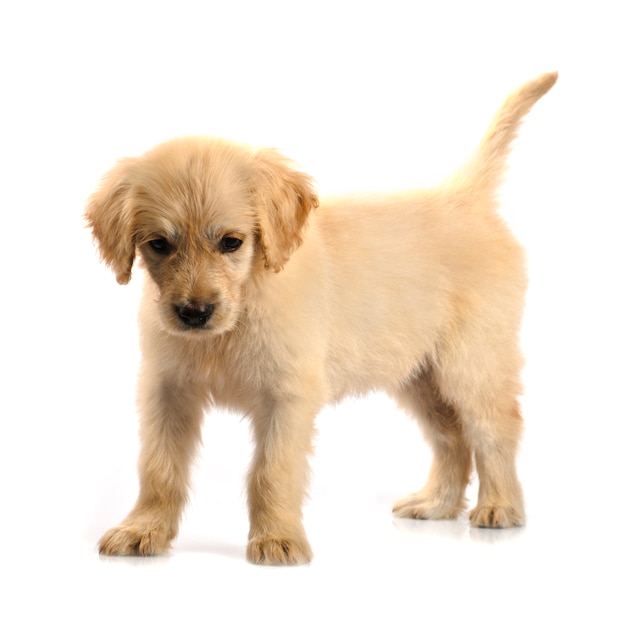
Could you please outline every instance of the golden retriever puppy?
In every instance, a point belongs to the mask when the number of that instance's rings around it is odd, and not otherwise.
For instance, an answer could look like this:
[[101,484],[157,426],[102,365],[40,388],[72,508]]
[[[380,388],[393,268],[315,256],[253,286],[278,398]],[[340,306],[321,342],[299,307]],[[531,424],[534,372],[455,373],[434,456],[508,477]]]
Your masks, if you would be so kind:
[[397,516],[421,519],[453,519],[464,508],[464,493],[474,462],[479,480],[478,503],[470,514],[471,525],[494,529],[524,524],[523,496],[514,465],[522,424],[518,403],[521,361],[518,339],[526,283],[523,252],[496,211],[495,195],[505,167],[505,158],[522,118],[557,79],[557,74],[546,74],[526,84],[505,101],[474,156],[460,171],[438,188],[386,196],[327,200],[320,206],[310,178],[273,150],[257,150],[219,140],[194,138],[172,140],[137,158],[123,159],[108,173],[89,203],[85,214],[104,259],[122,284],[128,282],[136,255],[148,274],[140,315],[142,354],[138,399],[141,418],[140,492],[135,506],[122,523],[101,537],[100,552],[109,555],[150,555],[165,552],[176,534],[188,492],[190,465],[200,439],[203,412],[216,404],[250,417],[256,445],[247,484],[250,524],[247,559],[260,564],[300,564],[313,558],[301,520],[315,417],[324,405],[349,395],[384,389],[420,422],[433,449],[432,468],[423,489],[399,501],[393,509]]

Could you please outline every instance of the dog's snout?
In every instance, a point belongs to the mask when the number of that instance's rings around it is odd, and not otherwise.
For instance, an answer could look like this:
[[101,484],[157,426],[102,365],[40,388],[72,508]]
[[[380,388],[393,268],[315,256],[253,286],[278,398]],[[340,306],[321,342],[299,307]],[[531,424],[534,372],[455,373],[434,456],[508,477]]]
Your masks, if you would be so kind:
[[189,304],[176,307],[176,312],[180,320],[187,326],[191,328],[200,328],[204,326],[211,316],[215,308],[213,304],[204,303],[202,304]]

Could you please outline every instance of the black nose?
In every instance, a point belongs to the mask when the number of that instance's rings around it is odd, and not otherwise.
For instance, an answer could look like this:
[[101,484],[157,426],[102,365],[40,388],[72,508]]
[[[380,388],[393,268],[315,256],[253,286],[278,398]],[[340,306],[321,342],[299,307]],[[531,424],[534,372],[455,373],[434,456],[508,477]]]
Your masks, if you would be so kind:
[[187,326],[191,328],[199,328],[205,325],[213,313],[215,307],[211,304],[189,304],[182,306],[176,306],[176,312],[180,320]]

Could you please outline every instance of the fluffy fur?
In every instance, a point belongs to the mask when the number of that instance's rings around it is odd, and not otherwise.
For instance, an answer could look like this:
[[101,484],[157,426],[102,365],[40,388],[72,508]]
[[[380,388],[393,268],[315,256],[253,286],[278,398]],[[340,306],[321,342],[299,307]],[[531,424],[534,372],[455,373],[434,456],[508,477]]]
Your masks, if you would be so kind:
[[159,146],[140,157],[119,161],[92,197],[85,213],[103,257],[123,284],[128,281],[136,254],[149,274],[139,316],[143,357],[139,387],[142,449],[139,463],[140,491],[136,505],[123,522],[101,537],[100,552],[110,555],[150,555],[165,552],[176,534],[188,490],[190,464],[200,439],[203,412],[213,405],[222,405],[250,416],[256,444],[248,481],[250,527],[247,557],[253,563],[294,564],[310,561],[312,553],[303,528],[301,510],[307,483],[307,458],[311,450],[315,416],[326,403],[375,389],[387,391],[419,421],[433,450],[432,468],[423,489],[399,501],[393,509],[397,516],[424,519],[453,519],[464,507],[464,493],[474,461],[479,479],[478,503],[470,513],[471,525],[493,528],[521,525],[525,519],[522,492],[516,473],[515,458],[522,425],[518,402],[521,364],[518,336],[526,284],[523,251],[496,212],[495,193],[503,173],[506,155],[523,117],[556,80],[556,74],[546,74],[523,86],[504,103],[475,154],[460,172],[436,189],[377,197],[326,200],[320,207],[310,179],[275,151],[253,149],[219,140],[195,138],[177,139]]

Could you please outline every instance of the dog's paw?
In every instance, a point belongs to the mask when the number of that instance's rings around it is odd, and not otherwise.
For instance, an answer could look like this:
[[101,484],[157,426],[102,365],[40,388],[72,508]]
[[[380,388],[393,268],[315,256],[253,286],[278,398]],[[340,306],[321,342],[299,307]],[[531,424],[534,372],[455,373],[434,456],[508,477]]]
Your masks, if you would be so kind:
[[109,530],[104,534],[99,543],[99,551],[101,555],[116,556],[151,556],[165,553],[170,546],[170,537],[161,529],[123,524]]
[[393,513],[396,517],[412,519],[431,520],[436,520],[453,519],[457,517],[463,506],[455,501],[450,501],[440,498],[431,497],[421,492],[410,495],[396,502],[393,508]]
[[305,564],[311,561],[313,555],[308,541],[304,538],[261,537],[249,540],[247,551],[247,560],[254,564],[267,565],[298,565]]
[[486,505],[484,506],[478,506],[471,511],[469,515],[470,523],[473,527],[486,528],[509,528],[524,525],[524,514],[522,509],[517,507],[511,506]]

